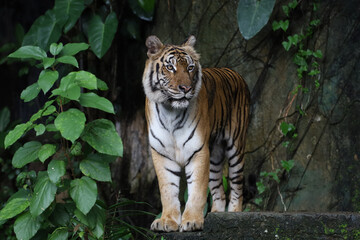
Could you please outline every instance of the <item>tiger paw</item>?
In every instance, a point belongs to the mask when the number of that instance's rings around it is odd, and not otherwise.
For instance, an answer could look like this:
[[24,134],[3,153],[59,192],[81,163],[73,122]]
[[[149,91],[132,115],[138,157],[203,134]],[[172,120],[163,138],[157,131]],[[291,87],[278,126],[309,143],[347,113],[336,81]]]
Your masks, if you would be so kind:
[[195,219],[183,219],[181,224],[180,227],[180,232],[193,231],[202,230],[203,228],[204,222],[204,218],[202,217]]
[[151,225],[151,230],[154,231],[163,231],[167,232],[178,231],[179,229],[179,224],[175,221],[169,218],[162,218],[154,220],[152,224]]

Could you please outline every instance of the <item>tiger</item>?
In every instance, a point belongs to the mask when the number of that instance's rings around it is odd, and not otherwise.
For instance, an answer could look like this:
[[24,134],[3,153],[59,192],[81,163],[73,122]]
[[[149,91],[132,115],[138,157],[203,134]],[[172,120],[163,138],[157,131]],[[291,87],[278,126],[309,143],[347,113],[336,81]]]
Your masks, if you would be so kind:
[[[159,185],[162,208],[161,218],[153,221],[150,228],[154,231],[189,231],[202,230],[204,223],[203,211],[207,200],[207,190],[209,186],[212,197],[211,212],[223,212],[226,208],[226,198],[222,181],[222,170],[226,156],[229,167],[228,176],[230,189],[228,211],[242,211],[244,176],[243,178],[245,140],[249,119],[249,112],[250,96],[248,86],[242,77],[236,72],[227,68],[202,68],[199,62],[200,56],[195,49],[196,38],[192,35],[181,45],[163,44],[159,38],[153,35],[146,38],[147,58],[142,79],[143,88],[146,96],[145,109],[150,150]],[[182,214],[179,198],[179,187],[183,168],[185,173],[188,192],[188,199]]]

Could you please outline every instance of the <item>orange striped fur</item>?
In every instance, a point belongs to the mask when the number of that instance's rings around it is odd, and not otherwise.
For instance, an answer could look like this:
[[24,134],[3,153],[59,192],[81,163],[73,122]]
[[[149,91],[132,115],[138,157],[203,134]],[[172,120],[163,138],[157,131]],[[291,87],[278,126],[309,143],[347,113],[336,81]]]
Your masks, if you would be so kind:
[[[195,37],[191,36],[183,45],[163,45],[156,36],[151,36],[145,41],[148,48],[148,57],[143,76],[143,84],[146,97],[146,115],[152,156],[159,183],[162,205],[162,217],[154,221],[151,226],[151,230],[162,231],[190,231],[202,229],[204,220],[203,211],[206,202],[208,186],[211,191],[213,202],[211,211],[225,211],[226,199],[222,183],[222,170],[225,158],[228,158],[230,191],[228,207],[228,211],[241,211],[243,198],[243,177],[245,137],[248,124],[250,95],[248,88],[243,78],[237,73],[227,68],[208,68],[202,69],[199,60],[200,56],[194,50]],[[185,168],[189,196],[183,214],[180,210],[179,191],[181,168]]]

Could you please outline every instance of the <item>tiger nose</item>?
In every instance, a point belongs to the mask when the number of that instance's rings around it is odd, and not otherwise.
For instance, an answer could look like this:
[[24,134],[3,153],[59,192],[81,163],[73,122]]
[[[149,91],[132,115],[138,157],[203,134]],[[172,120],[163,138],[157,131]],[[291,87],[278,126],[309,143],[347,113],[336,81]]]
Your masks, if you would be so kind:
[[189,92],[192,88],[191,86],[181,85],[178,86],[178,87],[180,91],[184,92],[185,93]]

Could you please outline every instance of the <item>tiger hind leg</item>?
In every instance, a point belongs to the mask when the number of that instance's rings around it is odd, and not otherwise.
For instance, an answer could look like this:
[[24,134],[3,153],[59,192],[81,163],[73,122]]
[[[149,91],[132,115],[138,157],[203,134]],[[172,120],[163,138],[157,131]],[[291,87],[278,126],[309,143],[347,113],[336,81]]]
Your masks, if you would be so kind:
[[222,178],[224,159],[224,153],[225,153],[223,144],[219,143],[218,144],[214,144],[210,155],[210,167],[209,184],[209,188],[211,192],[212,198],[212,205],[211,212],[223,212],[225,211],[226,203],[226,197],[224,191]]
[[230,146],[232,147],[228,147],[226,151],[226,155],[228,159],[229,165],[229,180],[230,190],[228,210],[230,212],[235,212],[242,211],[243,197],[243,188],[244,182],[243,169],[244,165],[243,152],[244,151],[243,147],[238,147],[234,144]]

